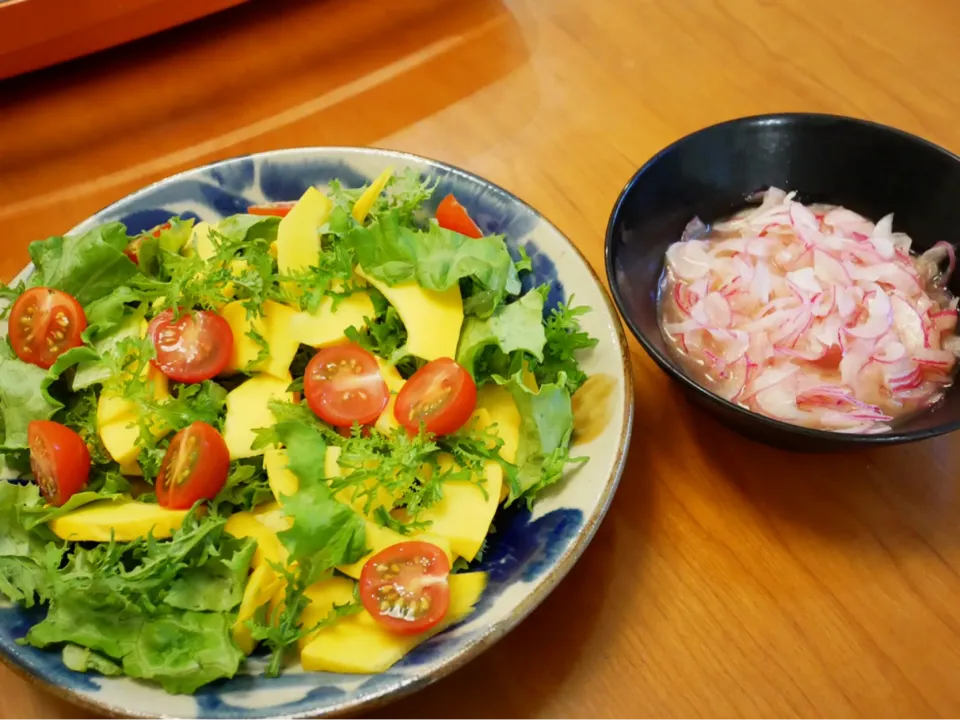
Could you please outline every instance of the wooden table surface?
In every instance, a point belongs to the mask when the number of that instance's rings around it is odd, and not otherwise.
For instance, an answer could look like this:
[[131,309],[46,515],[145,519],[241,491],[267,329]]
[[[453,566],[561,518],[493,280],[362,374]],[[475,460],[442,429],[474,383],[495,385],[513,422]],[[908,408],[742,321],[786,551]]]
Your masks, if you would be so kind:
[[[960,4],[947,0],[445,0],[278,0],[244,5],[187,27],[48,71],[0,83],[0,274],[7,279],[27,261],[26,242],[63,231],[101,207],[164,175],[219,158],[279,147],[328,144],[379,145],[441,158],[491,178],[540,209],[580,246],[602,274],[604,224],[619,190],[640,164],[682,134],[723,119],[766,111],[804,110],[846,113],[895,125],[960,151]],[[380,712],[384,716],[831,716],[954,716],[960,713],[960,511],[958,443],[954,436],[897,448],[828,456],[792,455],[748,442],[687,404],[634,342],[637,416],[630,461],[608,516],[580,562],[551,597],[503,642],[452,676]],[[64,717],[84,714],[0,669],[0,712],[6,717]]]

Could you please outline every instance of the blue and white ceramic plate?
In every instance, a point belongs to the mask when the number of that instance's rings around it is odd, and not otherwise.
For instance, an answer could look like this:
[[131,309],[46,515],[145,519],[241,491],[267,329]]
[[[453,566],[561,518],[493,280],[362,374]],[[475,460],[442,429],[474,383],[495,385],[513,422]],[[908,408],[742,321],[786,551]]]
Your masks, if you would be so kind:
[[14,607],[0,608],[0,651],[5,662],[21,674],[68,700],[114,715],[219,718],[250,718],[288,716],[319,716],[355,712],[425,686],[461,666],[501,638],[535,608],[562,579],[589,543],[611,500],[624,465],[633,415],[633,393],[626,341],[616,314],[596,275],[574,245],[544,217],[510,193],[474,175],[439,162],[392,151],[351,148],[306,148],[276,151],[224,161],[175,175],[122,199],[71,230],[75,234],[107,221],[121,220],[131,233],[145,231],[175,214],[213,222],[262,202],[295,200],[311,185],[324,186],[335,177],[350,188],[368,183],[390,164],[398,171],[409,167],[440,182],[433,203],[452,191],[486,233],[504,233],[514,251],[522,245],[533,260],[534,277],[527,284],[551,283],[550,306],[575,294],[577,304],[592,307],[582,324],[600,343],[582,358],[585,371],[605,378],[604,388],[592,401],[594,416],[607,418],[599,432],[578,442],[575,454],[590,459],[539,500],[532,512],[517,508],[501,513],[481,568],[489,572],[489,586],[471,617],[422,645],[386,673],[368,676],[302,672],[296,665],[276,679],[262,676],[262,662],[253,657],[243,675],[204,687],[194,696],[171,696],[157,687],[126,678],[112,678],[76,673],[63,667],[59,653],[18,646],[16,642],[39,617]]

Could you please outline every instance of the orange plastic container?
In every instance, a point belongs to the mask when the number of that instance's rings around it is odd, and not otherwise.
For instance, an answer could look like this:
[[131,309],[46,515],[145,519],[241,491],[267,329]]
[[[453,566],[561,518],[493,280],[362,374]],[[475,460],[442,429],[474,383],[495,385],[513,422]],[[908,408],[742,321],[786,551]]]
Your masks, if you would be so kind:
[[242,3],[247,0],[0,0],[0,79],[39,69],[140,38]]

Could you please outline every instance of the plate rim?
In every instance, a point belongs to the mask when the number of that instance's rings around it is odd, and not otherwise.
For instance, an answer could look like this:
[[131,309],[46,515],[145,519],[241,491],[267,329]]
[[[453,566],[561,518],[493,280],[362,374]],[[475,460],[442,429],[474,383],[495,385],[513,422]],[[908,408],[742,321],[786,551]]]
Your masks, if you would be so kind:
[[[618,309],[597,272],[577,245],[544,214],[506,188],[464,168],[424,155],[374,146],[327,145],[281,148],[222,158],[166,176],[127,194],[83,219],[63,235],[71,235],[98,216],[167,184],[231,162],[296,156],[306,154],[340,153],[390,157],[434,166],[491,188],[524,207],[557,234],[585,268],[601,295],[615,331],[624,385],[624,401],[620,417],[621,427],[615,458],[599,501],[565,552],[558,557],[533,590],[517,604],[511,613],[498,622],[489,625],[461,651],[431,673],[411,676],[396,687],[334,704],[325,711],[322,706],[281,716],[291,718],[339,717],[377,708],[411,695],[453,673],[490,648],[515,628],[553,592],[583,554],[607,513],[626,466],[635,415],[635,387],[628,341]],[[0,661],[23,679],[67,702],[114,717],[164,718],[176,716],[148,713],[98,700],[94,696],[56,684],[22,666],[0,649]],[[31,261],[15,277],[13,282],[29,277],[35,268]],[[262,717],[278,717],[265,713]]]

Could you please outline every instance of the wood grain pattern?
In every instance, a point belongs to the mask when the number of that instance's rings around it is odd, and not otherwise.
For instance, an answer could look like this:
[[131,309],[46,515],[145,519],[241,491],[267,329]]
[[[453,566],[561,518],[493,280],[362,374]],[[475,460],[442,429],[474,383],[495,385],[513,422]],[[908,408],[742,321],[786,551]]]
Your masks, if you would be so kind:
[[[99,208],[164,175],[214,159],[289,145],[373,144],[434,156],[469,168],[518,193],[557,223],[602,272],[603,230],[619,189],[638,166],[673,139],[707,124],[745,114],[792,110],[838,112],[890,123],[960,151],[960,4],[937,0],[900,3],[871,0],[502,0],[404,0],[372,6],[367,0],[291,0],[242,6],[189,27],[0,86],[0,219],[4,240],[0,276],[9,277],[27,261],[27,241],[63,231]],[[634,343],[637,418],[629,465],[606,521],[580,563],[554,594],[506,640],[451,677],[378,713],[382,716],[620,716],[624,715],[927,716],[960,714],[960,532],[960,444],[951,436],[900,448],[824,456],[785,454],[744,440],[688,404]],[[77,713],[2,670],[2,715],[65,717]]]

